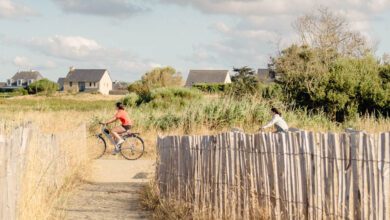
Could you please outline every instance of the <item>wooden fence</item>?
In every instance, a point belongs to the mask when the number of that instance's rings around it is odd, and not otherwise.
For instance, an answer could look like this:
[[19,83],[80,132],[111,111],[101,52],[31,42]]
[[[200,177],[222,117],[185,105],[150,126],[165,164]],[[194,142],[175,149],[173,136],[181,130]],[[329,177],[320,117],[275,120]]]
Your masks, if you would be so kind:
[[357,133],[318,133],[302,131],[283,134],[264,133],[248,134],[233,132],[210,136],[175,136],[159,137],[158,144],[159,162],[155,173],[162,198],[183,201],[192,205],[194,210],[201,218],[230,219],[258,219],[262,217],[278,219],[390,219],[390,132],[377,134]]
[[[69,173],[69,169],[71,161],[67,158],[65,153],[66,145],[76,140],[79,148],[81,149],[85,148],[85,142],[86,132],[85,125],[79,127],[72,132],[59,135],[42,134],[42,132],[30,124],[14,128],[4,123],[0,123],[0,219],[14,220],[15,219],[28,219],[28,217],[21,217],[21,215],[28,215],[28,212],[33,212],[34,205],[39,206],[41,201],[47,200],[43,194],[47,194],[54,191],[62,186],[66,177]],[[21,211],[22,208],[30,210]]]

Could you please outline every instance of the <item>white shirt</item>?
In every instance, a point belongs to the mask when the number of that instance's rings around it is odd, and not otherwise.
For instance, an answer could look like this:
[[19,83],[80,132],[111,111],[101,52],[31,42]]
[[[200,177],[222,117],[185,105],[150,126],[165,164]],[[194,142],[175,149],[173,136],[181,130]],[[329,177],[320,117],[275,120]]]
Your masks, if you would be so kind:
[[288,128],[289,128],[287,124],[284,120],[279,114],[275,114],[270,122],[263,126],[262,128],[264,129],[270,127],[275,124],[277,126],[284,130],[288,130]]

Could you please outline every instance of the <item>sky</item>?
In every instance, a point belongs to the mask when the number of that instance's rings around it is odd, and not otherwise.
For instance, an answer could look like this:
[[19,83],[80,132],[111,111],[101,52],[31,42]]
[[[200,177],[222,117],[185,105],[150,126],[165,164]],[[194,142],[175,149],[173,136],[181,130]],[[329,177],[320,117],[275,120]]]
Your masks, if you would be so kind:
[[38,70],[46,77],[55,81],[60,77],[64,77],[71,66],[77,68],[103,68],[109,70],[113,80],[125,81],[129,82],[137,80],[146,72],[155,67],[172,66],[186,77],[190,69],[231,69],[235,67],[248,66],[252,68],[266,67],[270,56],[274,56],[278,50],[296,41],[297,38],[291,24],[300,16],[310,13],[321,7],[327,7],[335,13],[345,17],[350,24],[350,29],[362,32],[375,47],[377,57],[390,52],[390,0],[38,0],[0,0],[0,81],[4,81],[20,70]]

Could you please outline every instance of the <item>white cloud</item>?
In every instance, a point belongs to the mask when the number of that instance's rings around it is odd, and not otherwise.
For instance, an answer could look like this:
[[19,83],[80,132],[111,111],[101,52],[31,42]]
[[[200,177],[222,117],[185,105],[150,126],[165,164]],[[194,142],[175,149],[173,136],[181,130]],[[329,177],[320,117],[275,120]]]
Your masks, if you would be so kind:
[[36,13],[31,9],[26,6],[19,4],[16,3],[10,0],[0,0],[0,18],[18,18],[26,16],[36,15]]
[[104,52],[104,48],[100,45],[94,40],[78,36],[66,36],[56,35],[56,36],[45,38],[35,38],[27,42],[27,45],[37,50],[38,50],[47,55],[69,59],[76,60],[87,58],[98,54]]
[[140,12],[145,11],[145,9],[141,7],[134,3],[134,1],[128,0],[92,0],[94,1],[88,0],[53,0],[56,4],[60,6],[63,11],[69,13],[76,13],[81,14],[102,16],[113,17],[126,17],[131,16]]
[[32,67],[33,65],[31,61],[26,57],[22,56],[16,56],[13,61],[14,65],[15,65],[19,68],[26,69],[26,68],[28,69]]
[[44,62],[33,61],[29,58],[24,56],[16,56],[13,60],[13,64],[19,69],[23,69],[25,70],[30,69],[45,70],[49,69],[53,69],[57,67],[57,65],[54,61],[50,60],[42,61]]
[[[327,7],[336,13],[346,17],[350,24],[350,29],[362,32],[370,41],[377,41],[369,36],[372,31],[371,23],[374,17],[389,10],[390,8],[390,0],[315,0],[217,0],[190,0],[186,1],[178,0],[160,0],[161,2],[193,7],[207,14],[221,14],[235,17],[239,21],[232,25],[221,22],[215,24],[210,27],[220,35],[220,39],[206,44],[197,45],[193,51],[193,54],[189,56],[194,63],[203,63],[207,62],[208,57],[212,57],[217,62],[234,65],[238,64],[243,65],[253,65],[262,66],[266,64],[270,55],[274,55],[277,50],[287,46],[296,40],[297,38],[292,29],[292,23],[300,16],[311,12],[315,9],[320,7]],[[210,60],[209,64],[216,62]]]
[[109,48],[102,45],[95,40],[79,36],[67,36],[57,35],[52,37],[42,38],[35,38],[31,40],[22,42],[25,45],[35,52],[37,51],[53,59],[58,59],[62,66],[74,66],[80,68],[106,68],[115,72],[120,72],[124,75],[128,74],[129,79],[134,74],[141,75],[152,68],[162,65],[148,59],[142,59],[126,51],[116,48]]

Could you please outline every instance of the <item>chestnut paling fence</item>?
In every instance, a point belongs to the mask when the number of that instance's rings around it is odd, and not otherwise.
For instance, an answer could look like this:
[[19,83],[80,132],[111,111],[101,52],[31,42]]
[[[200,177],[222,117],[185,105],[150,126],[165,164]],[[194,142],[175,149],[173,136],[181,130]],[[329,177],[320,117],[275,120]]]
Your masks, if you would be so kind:
[[[44,134],[38,129],[30,124],[15,127],[5,123],[0,123],[0,219],[14,220],[15,219],[26,219],[28,214],[34,207],[42,204],[41,202],[47,200],[47,194],[52,193],[62,187],[67,177],[72,171],[76,162],[66,150],[75,150],[74,155],[84,154],[80,151],[85,151],[86,137],[86,133],[85,124],[71,132],[63,133],[59,135],[49,134]],[[72,149],[68,146],[77,146]]]
[[375,134],[368,134],[363,132],[351,133],[321,133],[301,131],[282,134],[267,133],[249,134],[233,132],[210,136],[170,136],[158,138],[158,151],[159,159],[156,171],[156,177],[160,193],[162,198],[183,201],[191,205],[200,218],[231,219],[256,219],[265,215],[274,219],[390,219],[390,132]]

